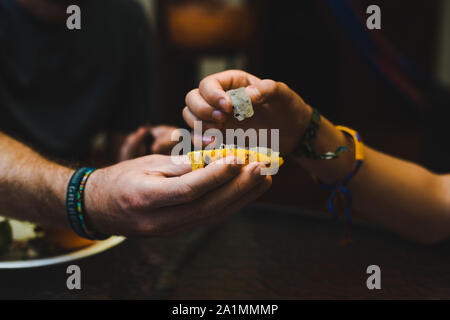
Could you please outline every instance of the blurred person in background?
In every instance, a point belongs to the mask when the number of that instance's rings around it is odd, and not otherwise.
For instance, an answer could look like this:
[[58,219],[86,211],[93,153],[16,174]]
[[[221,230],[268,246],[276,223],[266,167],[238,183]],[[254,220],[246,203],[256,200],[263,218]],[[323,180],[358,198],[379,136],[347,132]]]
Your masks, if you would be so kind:
[[[125,161],[144,154],[148,133],[153,135],[154,143],[150,147],[153,152],[168,152],[171,148],[171,135],[175,127],[160,126],[149,129],[145,126],[130,134],[126,134],[150,121],[157,122],[158,110],[154,103],[155,86],[153,66],[155,54],[148,22],[142,8],[133,0],[96,0],[74,1],[52,0],[0,0],[0,212],[7,217],[34,222],[44,226],[68,227],[67,207],[68,191],[76,188],[68,182],[77,181],[77,189],[81,190],[81,181],[74,178],[87,167],[76,170],[71,167],[82,161],[89,164],[90,142],[99,132],[107,132],[108,136],[125,141],[118,152],[119,164],[92,171],[83,196],[84,221],[90,234],[140,236],[152,236],[169,234],[187,228],[217,221],[235,212],[264,193],[271,184],[271,179],[260,174],[261,166],[257,164],[243,168],[237,164],[218,164],[201,171],[192,172],[189,162],[173,163],[169,156],[153,155]],[[74,3],[81,5],[82,30],[71,31],[66,28],[66,7]],[[48,157],[66,160],[70,165],[62,165]],[[88,236],[95,240],[103,237]]]
[[[168,126],[150,127],[147,123],[158,124],[158,108],[155,104],[155,65],[156,51],[147,17],[142,7],[136,1],[122,0],[71,1],[61,0],[0,0],[0,130],[30,145],[49,156],[71,161],[88,161],[92,139],[100,133],[107,133],[109,146],[116,149],[111,153],[115,160],[123,160],[143,155],[146,149],[155,153],[167,153],[172,143],[169,139],[174,128]],[[66,10],[71,3],[81,6],[81,30],[69,30],[66,26],[67,15]],[[144,144],[151,140],[153,144],[145,149]]]

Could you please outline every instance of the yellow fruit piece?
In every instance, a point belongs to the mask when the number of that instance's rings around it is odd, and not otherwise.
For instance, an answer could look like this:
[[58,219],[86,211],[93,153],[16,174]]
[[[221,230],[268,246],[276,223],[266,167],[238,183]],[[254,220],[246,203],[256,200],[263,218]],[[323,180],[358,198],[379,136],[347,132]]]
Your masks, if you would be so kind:
[[233,156],[239,159],[239,162],[245,165],[250,163],[257,162],[265,163],[267,168],[277,163],[280,168],[284,163],[283,157],[273,156],[269,156],[265,154],[245,149],[239,148],[222,148],[224,149],[205,150],[190,152],[188,155],[191,162],[192,170],[193,171],[203,168],[207,165],[216,161],[224,158]]

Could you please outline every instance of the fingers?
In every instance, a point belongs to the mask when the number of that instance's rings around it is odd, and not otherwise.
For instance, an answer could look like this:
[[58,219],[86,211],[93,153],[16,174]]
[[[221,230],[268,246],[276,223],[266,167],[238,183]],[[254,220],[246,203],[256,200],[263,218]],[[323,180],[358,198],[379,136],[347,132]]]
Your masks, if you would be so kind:
[[230,99],[226,93],[229,90],[256,84],[260,79],[243,71],[234,70],[227,71],[212,75],[202,80],[199,86],[199,91],[201,95],[209,105],[226,113],[231,113],[232,109],[232,104]]
[[275,97],[278,91],[278,83],[272,80],[266,80],[262,80],[258,82],[253,85],[247,87],[246,90],[247,93],[250,97],[254,105],[262,104]]
[[226,121],[227,115],[221,111],[211,106],[201,95],[199,89],[195,89],[187,94],[186,99],[186,105],[189,106],[189,111],[199,119],[206,121],[222,123]]
[[267,79],[259,82],[255,86],[260,93],[259,98],[256,94],[254,101],[256,105],[264,103],[268,103],[270,104],[275,101],[279,104],[291,104],[295,101],[299,99],[303,102],[303,101],[289,86],[282,82],[278,82],[271,80]]
[[189,127],[194,128],[194,123],[197,121],[201,121],[201,119],[196,116],[192,113],[188,107],[185,107],[182,112],[183,117],[185,121],[188,125]]
[[178,182],[180,185],[184,186],[185,196],[181,196],[180,198],[185,198],[183,202],[188,202],[199,198],[209,192],[216,189],[238,175],[241,171],[242,165],[238,164],[233,158],[228,158],[223,161],[218,161],[202,169],[194,171],[179,177]]
[[221,187],[204,195],[204,196],[197,200],[181,206],[167,207],[159,210],[157,214],[152,215],[152,228],[151,233],[156,233],[160,235],[179,229],[213,223],[222,220],[256,199],[269,189],[271,184],[272,178],[261,175],[261,164],[254,163],[244,168],[239,175]]
[[200,226],[218,223],[223,221],[249,204],[253,203],[256,200],[269,190],[272,184],[272,176],[266,176],[263,182],[246,194],[241,196],[238,200],[233,202],[231,205],[227,205],[222,211],[217,210],[211,215],[205,217],[200,221],[191,226]]
[[[182,220],[178,220],[178,224],[170,227],[170,229],[164,230],[161,228],[157,236],[171,236],[183,231],[193,228],[215,224],[223,222],[231,216],[239,211],[246,206],[254,202],[266,192],[269,190],[272,184],[272,178],[268,175],[265,180],[259,185],[236,201],[234,203],[223,208],[216,208],[211,212],[204,214],[198,214],[193,220],[186,216],[186,221]],[[195,212],[195,209],[190,209],[194,212]],[[173,214],[177,214],[174,211]]]
[[148,171],[161,175],[168,178],[174,177],[178,177],[188,173],[192,171],[191,161],[187,155],[177,156],[151,155],[147,157],[141,158],[146,161],[146,166],[148,166]]
[[170,155],[172,148],[179,142],[174,142],[169,139],[167,140],[161,141],[159,140],[155,141],[151,147],[151,152],[154,154]]
[[261,184],[265,183],[266,179],[267,179],[265,175],[261,175],[261,170],[263,166],[261,163],[253,163],[243,168],[241,174],[228,183],[216,190],[210,193],[201,199],[202,205],[202,212],[208,215],[212,215],[219,210],[223,210],[227,211],[229,207],[233,207],[240,200],[248,194],[256,190]]
[[188,93],[186,97],[186,103],[187,107],[183,112],[184,119],[192,128],[195,121],[204,121],[208,122],[207,127],[211,127],[210,123],[217,123],[222,125],[227,119],[232,110],[232,104],[230,99],[226,93],[227,90],[242,87],[246,87],[246,91],[252,102],[256,107],[277,98],[286,98],[286,93],[289,96],[290,89],[285,85],[271,80],[262,80],[243,71],[232,70],[216,74],[208,77],[201,81],[199,89],[195,89]]
[[235,159],[232,164],[227,161],[218,161],[202,169],[190,172],[180,176],[157,181],[158,186],[150,185],[148,189],[152,191],[148,195],[152,208],[158,208],[168,206],[172,206],[191,202],[201,197],[205,194],[221,186],[239,174],[241,170],[242,165],[238,164]]
[[139,152],[142,146],[142,144],[146,137],[149,132],[148,127],[141,127],[133,133],[128,136],[120,149],[119,160],[122,161],[128,160],[136,157],[140,155]]
[[152,154],[170,154],[171,150],[179,141],[172,141],[172,137],[176,132],[177,128],[168,126],[158,126],[151,129],[155,141],[151,147]]
[[268,104],[272,106],[287,104],[292,103],[292,99],[294,98],[294,93],[286,84],[267,79],[256,82],[255,84],[246,87],[246,92],[249,96],[251,100],[254,107],[260,106],[264,104]]
[[128,136],[126,140],[124,145],[128,147],[130,151],[131,150],[134,150],[143,140],[149,132],[148,128],[144,127],[141,127],[133,133]]
[[201,121],[202,123],[202,131],[205,131],[209,129],[214,129],[214,128],[218,129],[222,128],[223,125],[219,123],[213,122],[203,121],[205,120],[201,119],[192,113],[188,106],[183,109],[183,110],[182,114],[185,121],[188,125],[189,127],[194,128],[195,122],[197,121]]

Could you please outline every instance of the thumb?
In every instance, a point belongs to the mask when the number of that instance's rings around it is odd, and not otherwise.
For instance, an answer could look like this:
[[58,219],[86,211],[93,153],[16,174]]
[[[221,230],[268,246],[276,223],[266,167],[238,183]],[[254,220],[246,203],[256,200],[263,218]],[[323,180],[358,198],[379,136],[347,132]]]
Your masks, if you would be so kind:
[[260,105],[266,103],[275,99],[280,101],[286,101],[291,98],[292,92],[286,84],[266,79],[267,80],[262,80],[254,84],[247,87],[246,91],[251,99],[253,105]]

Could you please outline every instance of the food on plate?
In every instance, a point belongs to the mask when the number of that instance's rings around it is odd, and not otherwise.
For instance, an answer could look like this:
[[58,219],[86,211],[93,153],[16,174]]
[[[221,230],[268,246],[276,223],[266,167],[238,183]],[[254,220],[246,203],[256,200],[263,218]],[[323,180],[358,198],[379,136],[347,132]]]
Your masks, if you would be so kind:
[[69,252],[78,249],[88,246],[95,242],[88,240],[78,237],[71,229],[61,229],[43,228],[34,224],[0,217],[0,262],[5,261],[17,261],[48,257]]
[[26,260],[38,257],[39,256],[38,249],[35,245],[35,241],[42,237],[42,232],[34,225],[30,223],[0,217],[0,261],[22,260]]
[[251,100],[247,93],[245,87],[233,90],[226,91],[232,102],[234,115],[237,120],[241,121],[250,118],[254,115],[254,111]]

